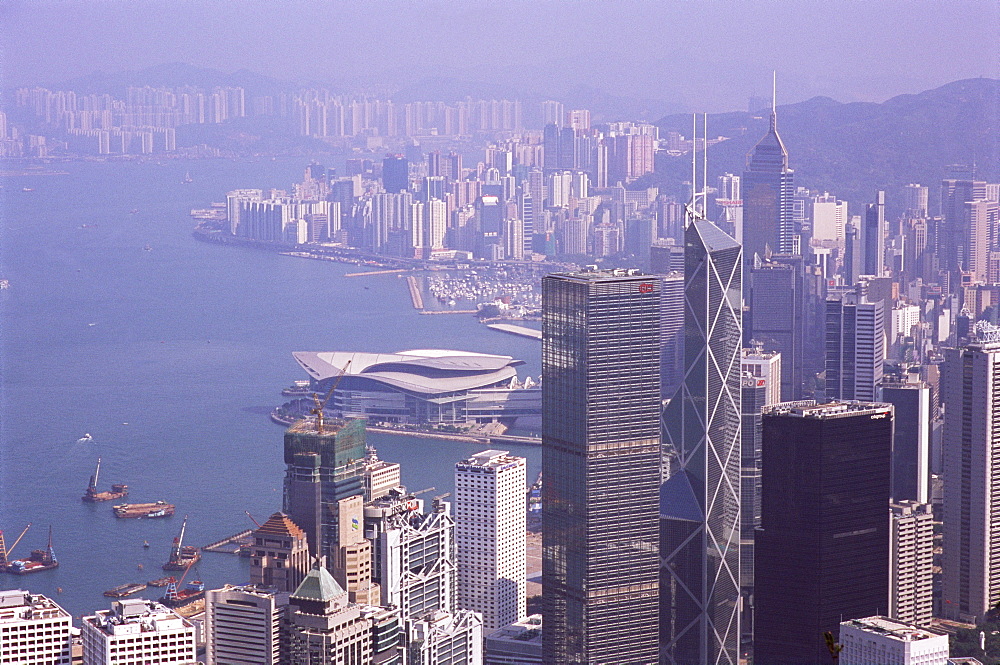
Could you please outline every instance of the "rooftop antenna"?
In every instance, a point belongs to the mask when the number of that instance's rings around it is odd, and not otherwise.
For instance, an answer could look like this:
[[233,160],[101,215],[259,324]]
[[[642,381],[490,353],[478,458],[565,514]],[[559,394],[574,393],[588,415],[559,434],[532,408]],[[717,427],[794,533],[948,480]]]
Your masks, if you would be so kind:
[[776,131],[776,70],[772,70],[772,105],[770,123],[770,127],[772,131]]
[[703,115],[703,168],[702,191],[702,210],[703,216],[707,216],[707,146],[707,135],[708,115],[706,111]]

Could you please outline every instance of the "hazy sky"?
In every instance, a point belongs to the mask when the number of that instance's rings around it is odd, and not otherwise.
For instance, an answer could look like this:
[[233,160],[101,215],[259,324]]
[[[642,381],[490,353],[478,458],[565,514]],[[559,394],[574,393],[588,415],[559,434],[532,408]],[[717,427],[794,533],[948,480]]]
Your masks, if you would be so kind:
[[321,0],[84,1],[0,0],[0,61],[3,85],[49,85],[97,70],[112,72],[177,61],[229,71],[243,68],[291,81],[367,81],[393,85],[431,75],[504,84],[522,92],[556,97],[577,86],[589,86],[609,95],[668,100],[676,106],[714,111],[745,107],[750,93],[769,94],[771,68],[779,71],[779,102],[795,102],[821,93],[842,101],[881,101],[896,94],[922,91],[956,79],[1000,75],[1000,4],[996,0],[762,1],[504,0],[484,1],[360,0],[333,2]]

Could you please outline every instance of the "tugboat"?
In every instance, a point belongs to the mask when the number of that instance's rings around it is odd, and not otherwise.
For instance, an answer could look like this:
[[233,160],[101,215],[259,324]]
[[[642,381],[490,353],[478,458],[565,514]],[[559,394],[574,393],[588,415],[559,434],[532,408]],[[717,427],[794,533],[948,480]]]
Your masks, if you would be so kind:
[[7,567],[7,572],[20,575],[53,569],[59,566],[52,545],[52,527],[50,526],[49,531],[47,548],[43,550],[33,550],[28,558],[11,561]]
[[97,462],[97,466],[85,494],[80,499],[85,502],[99,502],[122,498],[128,496],[128,485],[124,484],[113,484],[110,491],[104,492],[99,492],[97,488],[101,462],[100,456]]
[[192,565],[198,562],[201,557],[200,551],[194,546],[183,546],[183,538],[185,533],[188,517],[185,515],[179,535],[174,539],[173,544],[168,562],[162,565],[163,570],[186,570]]

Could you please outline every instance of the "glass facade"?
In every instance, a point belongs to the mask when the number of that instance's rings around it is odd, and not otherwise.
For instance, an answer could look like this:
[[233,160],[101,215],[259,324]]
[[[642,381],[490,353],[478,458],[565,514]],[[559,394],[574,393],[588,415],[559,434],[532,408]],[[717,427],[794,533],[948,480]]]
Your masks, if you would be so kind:
[[543,633],[544,662],[554,664],[577,663],[610,663],[646,665],[657,661],[657,606],[658,584],[657,499],[660,474],[660,278],[619,272],[594,271],[547,276],[543,281],[543,599],[546,621]]
[[661,662],[673,665],[738,662],[740,625],[739,606],[741,462],[741,430],[742,246],[706,220],[692,219],[685,230],[685,377],[682,385],[663,411],[664,481],[661,490],[661,561],[660,620]]

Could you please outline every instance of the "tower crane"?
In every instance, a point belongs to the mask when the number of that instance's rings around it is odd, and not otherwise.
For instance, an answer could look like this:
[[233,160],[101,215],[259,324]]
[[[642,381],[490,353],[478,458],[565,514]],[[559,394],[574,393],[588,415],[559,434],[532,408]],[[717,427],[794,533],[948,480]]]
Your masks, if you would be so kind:
[[351,364],[352,360],[348,360],[340,371],[322,402],[317,393],[312,393],[312,398],[314,402],[314,407],[310,409],[310,413],[316,415],[316,429],[318,434],[324,434],[324,409]]

